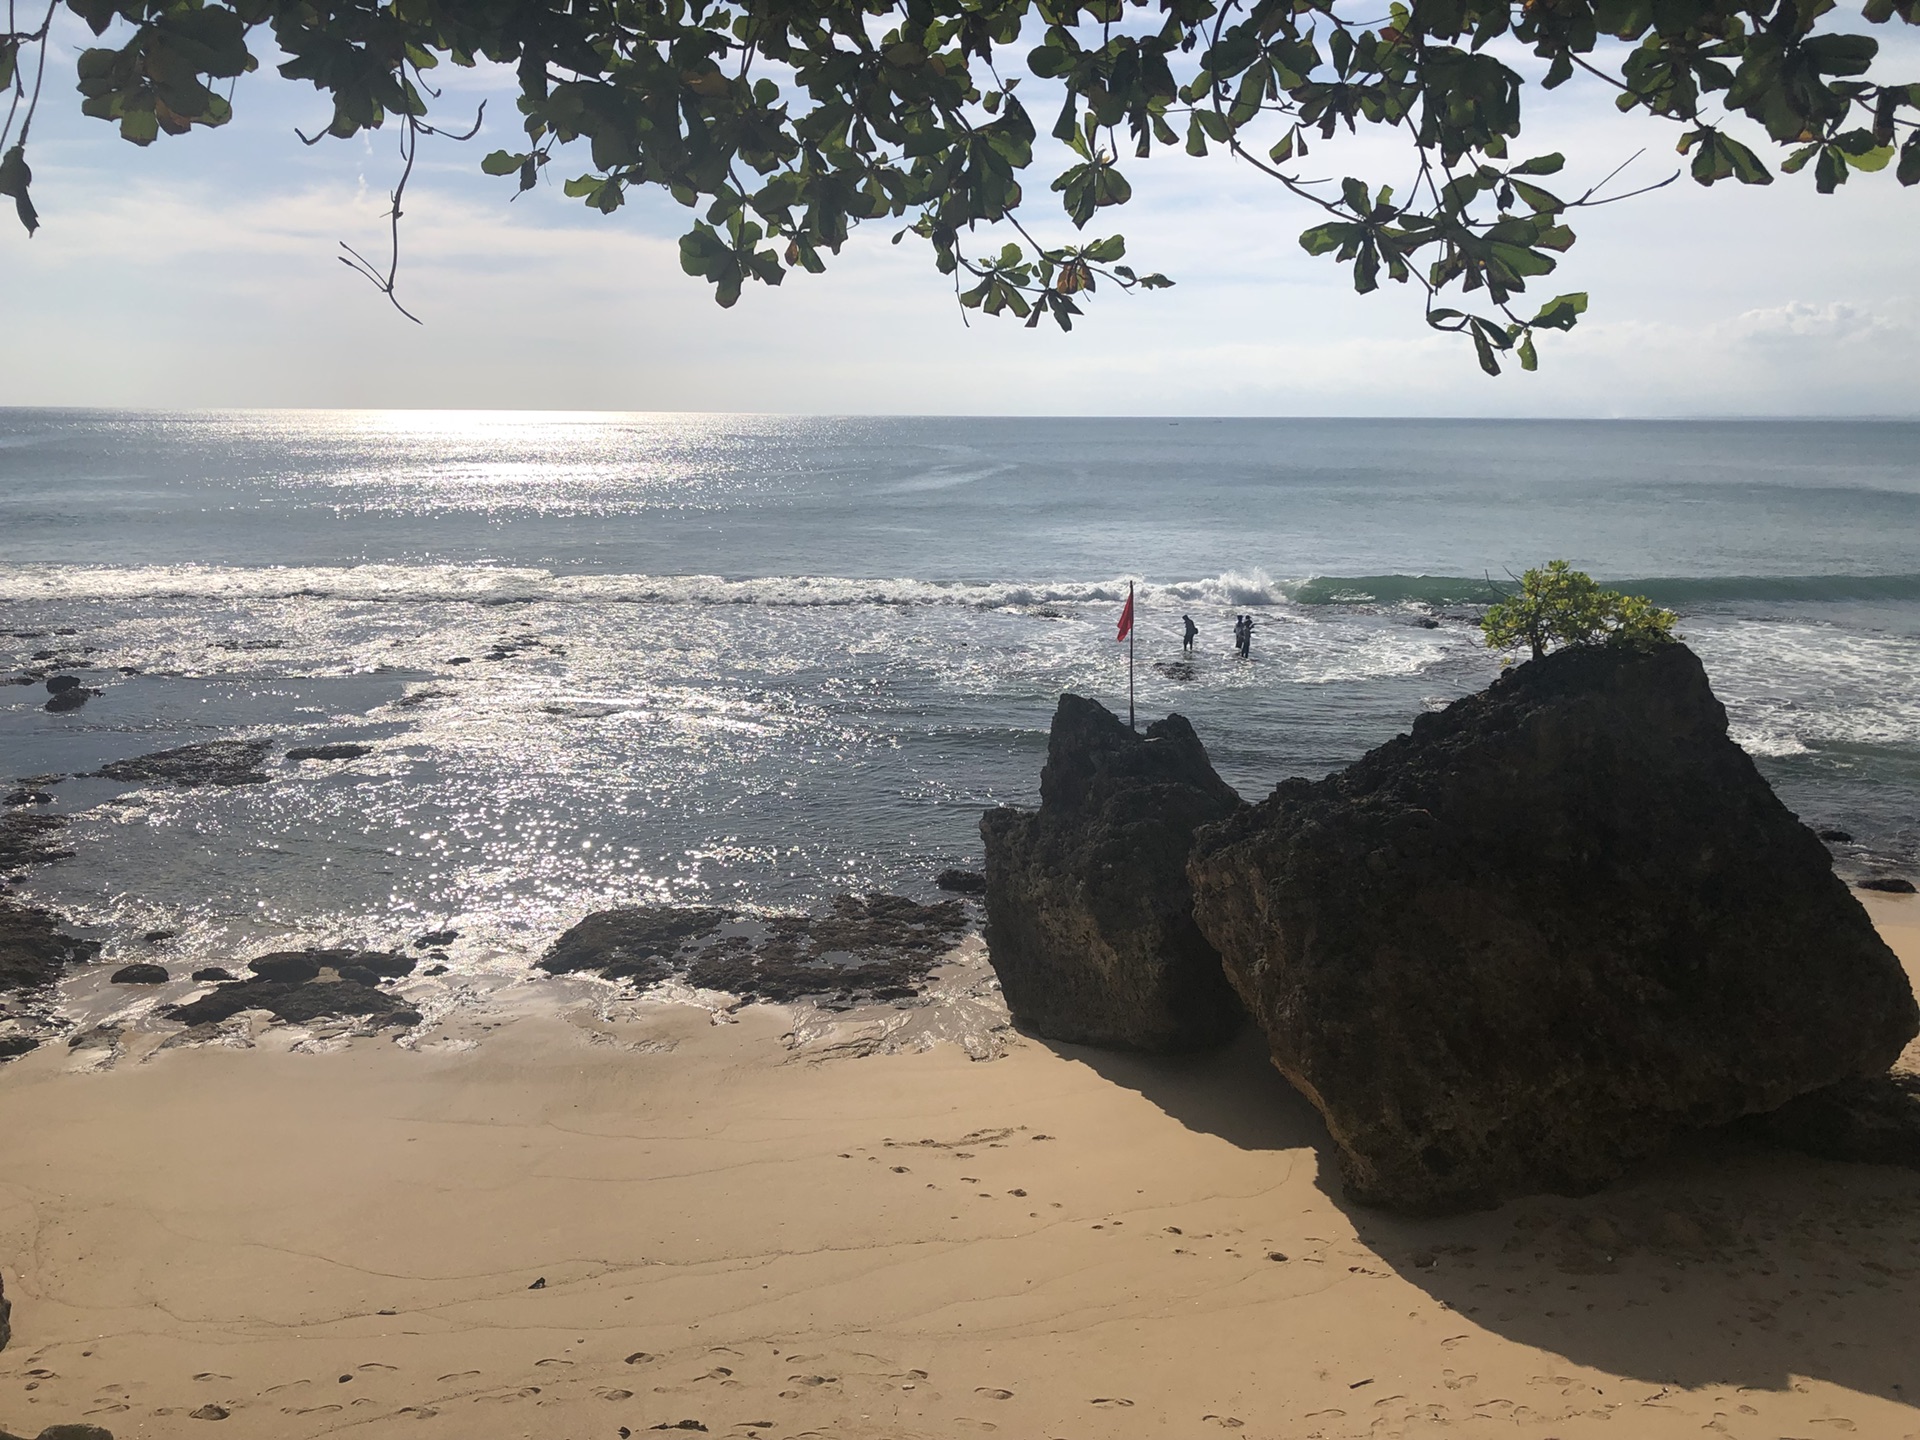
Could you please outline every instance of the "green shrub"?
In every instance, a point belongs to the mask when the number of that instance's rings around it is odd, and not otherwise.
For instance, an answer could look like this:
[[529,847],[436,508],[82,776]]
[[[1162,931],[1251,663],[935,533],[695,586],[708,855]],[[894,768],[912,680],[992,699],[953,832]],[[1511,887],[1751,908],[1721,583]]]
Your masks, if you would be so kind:
[[1490,607],[1480,622],[1486,644],[1493,650],[1514,650],[1529,645],[1532,659],[1542,658],[1550,648],[1596,644],[1645,645],[1671,643],[1677,616],[1639,596],[1603,589],[1587,574],[1572,569],[1565,560],[1553,560],[1544,567],[1527,570],[1520,578],[1518,591]]

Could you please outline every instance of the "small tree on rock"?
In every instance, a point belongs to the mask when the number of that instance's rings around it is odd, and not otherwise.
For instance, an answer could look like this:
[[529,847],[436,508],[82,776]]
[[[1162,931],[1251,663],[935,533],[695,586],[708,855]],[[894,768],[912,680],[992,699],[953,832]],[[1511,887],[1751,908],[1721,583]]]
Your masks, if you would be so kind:
[[1529,645],[1532,659],[1540,659],[1553,647],[1602,644],[1645,645],[1671,643],[1677,616],[1642,597],[1601,588],[1589,575],[1572,569],[1566,560],[1552,560],[1543,568],[1528,569],[1519,579],[1519,591],[1490,607],[1480,623],[1486,643],[1490,649],[1512,650]]

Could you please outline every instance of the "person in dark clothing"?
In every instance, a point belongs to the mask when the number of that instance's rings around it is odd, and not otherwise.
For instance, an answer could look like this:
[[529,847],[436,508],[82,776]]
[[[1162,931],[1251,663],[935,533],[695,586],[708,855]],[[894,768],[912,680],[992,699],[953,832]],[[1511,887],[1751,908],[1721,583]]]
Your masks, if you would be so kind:
[[1241,615],[1236,617],[1233,633],[1233,642],[1235,651],[1244,657],[1246,650],[1248,617]]
[[1189,616],[1183,615],[1184,632],[1183,643],[1183,649],[1188,652],[1193,651],[1198,631],[1196,625]]
[[1250,659],[1251,640],[1255,625],[1254,619],[1250,614],[1243,618],[1243,626],[1240,643],[1241,654],[1243,659]]

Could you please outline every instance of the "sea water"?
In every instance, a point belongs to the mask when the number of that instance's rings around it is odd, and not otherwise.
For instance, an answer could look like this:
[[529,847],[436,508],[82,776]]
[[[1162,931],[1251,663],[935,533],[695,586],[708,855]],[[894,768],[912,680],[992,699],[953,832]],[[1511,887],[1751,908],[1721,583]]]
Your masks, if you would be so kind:
[[[1855,838],[1835,847],[1843,873],[1912,869],[1920,847],[1920,424],[1888,422],[1659,423],[778,417],[329,412],[135,413],[0,409],[0,676],[55,661],[102,692],[81,710],[49,715],[41,686],[0,686],[0,778],[85,774],[103,762],[213,738],[268,740],[269,784],[185,789],[71,777],[47,788],[75,856],[26,876],[23,887],[131,953],[141,932],[177,930],[168,959],[227,964],[269,944],[394,944],[443,925],[463,932],[454,958],[522,966],[586,911],[638,901],[805,908],[846,890],[930,895],[937,871],[979,865],[978,815],[987,805],[1034,803],[1053,703],[1072,689],[1127,713],[1130,655],[1114,628],[1130,583],[1137,596],[1135,700],[1142,722],[1175,710],[1192,720],[1224,777],[1252,799],[1286,776],[1326,774],[1499,673],[1473,622],[1494,585],[1554,556],[1676,608],[1742,743],[1792,810]],[[358,760],[288,762],[285,748],[344,740],[373,747]],[[1249,661],[1230,652],[1238,614],[1257,621]],[[1181,652],[1182,615],[1200,626],[1195,654]]]

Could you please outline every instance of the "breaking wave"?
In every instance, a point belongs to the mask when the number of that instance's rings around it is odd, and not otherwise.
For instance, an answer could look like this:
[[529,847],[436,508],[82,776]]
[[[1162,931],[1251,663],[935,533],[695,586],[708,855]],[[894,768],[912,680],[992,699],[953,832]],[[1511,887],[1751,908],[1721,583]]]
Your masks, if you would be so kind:
[[[0,602],[37,603],[60,600],[271,600],[307,597],[363,603],[586,604],[631,603],[789,607],[884,605],[952,605],[986,609],[1119,602],[1126,596],[1130,579],[981,582],[825,576],[730,578],[713,575],[558,575],[543,569],[505,566],[368,564],[336,567],[104,566],[24,565],[0,568]],[[1426,608],[1488,604],[1511,586],[1483,577],[1413,575],[1321,576],[1283,581],[1254,569],[1179,581],[1135,581],[1143,603],[1233,607],[1353,605]],[[1736,601],[1793,603],[1920,600],[1920,574],[1694,578],[1660,577],[1606,582],[1682,609]]]

